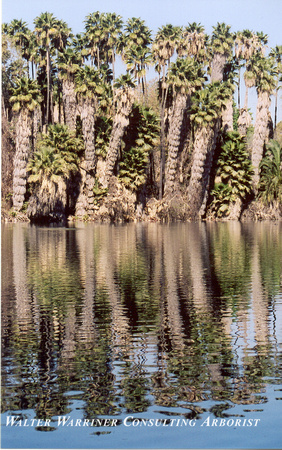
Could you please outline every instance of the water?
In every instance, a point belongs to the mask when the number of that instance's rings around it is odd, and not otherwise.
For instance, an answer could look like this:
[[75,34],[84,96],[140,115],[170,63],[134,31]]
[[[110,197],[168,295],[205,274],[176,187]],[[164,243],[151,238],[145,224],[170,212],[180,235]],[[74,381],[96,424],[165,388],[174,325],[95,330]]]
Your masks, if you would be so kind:
[[8,224],[2,226],[2,448],[228,448],[275,449],[282,448],[281,413],[282,388],[281,375],[282,311],[281,266],[282,244],[281,223],[223,223],[219,224],[135,224],[118,226],[83,224],[68,228],[37,227],[26,224]]

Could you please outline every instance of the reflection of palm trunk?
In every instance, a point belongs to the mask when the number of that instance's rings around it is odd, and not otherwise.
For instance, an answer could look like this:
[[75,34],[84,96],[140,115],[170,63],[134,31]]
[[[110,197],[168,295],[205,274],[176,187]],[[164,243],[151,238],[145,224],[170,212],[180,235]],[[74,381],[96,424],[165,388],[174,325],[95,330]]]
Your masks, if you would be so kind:
[[183,350],[185,346],[184,342],[183,323],[179,309],[179,298],[177,292],[178,289],[176,277],[176,269],[178,261],[176,261],[176,257],[179,256],[179,240],[171,240],[171,234],[175,230],[166,227],[163,231],[163,243],[164,259],[166,279],[166,295],[167,305],[168,325],[171,331],[171,338],[176,350]]
[[191,224],[188,231],[189,233],[188,240],[189,238],[189,253],[190,259],[191,279],[193,298],[193,302],[195,309],[201,312],[205,312],[210,310],[210,306],[208,300],[207,288],[205,282],[205,268],[203,263],[202,250],[202,246],[207,246],[206,239],[206,229],[204,224]]
[[76,330],[76,321],[75,306],[69,303],[65,320],[65,328],[64,337],[62,342],[62,346],[61,355],[63,365],[72,365],[73,359],[75,355],[75,350],[76,344],[75,340]]
[[86,225],[83,230],[78,230],[76,234],[78,244],[80,259],[80,276],[83,281],[84,287],[84,291],[81,318],[81,325],[78,334],[80,343],[83,342],[85,346],[90,346],[93,341],[95,335],[94,320],[94,312],[95,280],[94,255],[94,228]]
[[[97,264],[97,269],[99,273],[99,280],[103,279],[105,282],[112,311],[112,334],[113,338],[112,347],[116,353],[123,350],[128,356],[130,347],[129,345],[131,340],[130,332],[130,328],[121,300],[119,291],[114,278],[114,267],[117,263],[116,258],[116,251],[115,244],[117,243],[112,241],[108,233],[101,243],[102,245],[98,266]],[[101,227],[101,231],[111,230],[111,228],[104,229],[106,228]]]
[[32,319],[31,312],[31,302],[27,280],[27,260],[26,237],[27,228],[21,224],[15,224],[13,235],[13,267],[16,298],[16,312],[19,331],[29,331]]
[[268,342],[268,337],[269,333],[268,326],[268,318],[269,314],[267,302],[267,298],[263,289],[260,266],[259,255],[259,251],[258,236],[255,236],[256,241],[254,242],[252,264],[252,308],[254,316],[254,324],[255,338],[258,345],[266,345]]

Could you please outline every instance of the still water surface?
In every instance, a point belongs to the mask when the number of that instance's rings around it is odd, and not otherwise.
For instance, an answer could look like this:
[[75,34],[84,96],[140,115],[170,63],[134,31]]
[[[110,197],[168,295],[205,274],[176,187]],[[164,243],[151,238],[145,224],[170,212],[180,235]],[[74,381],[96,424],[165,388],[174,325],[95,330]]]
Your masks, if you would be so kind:
[[68,228],[47,228],[22,224],[2,225],[2,448],[230,448],[282,449],[282,357],[282,290],[281,285],[282,225],[273,223],[253,224],[227,223],[223,224],[135,224],[118,226],[83,224]]

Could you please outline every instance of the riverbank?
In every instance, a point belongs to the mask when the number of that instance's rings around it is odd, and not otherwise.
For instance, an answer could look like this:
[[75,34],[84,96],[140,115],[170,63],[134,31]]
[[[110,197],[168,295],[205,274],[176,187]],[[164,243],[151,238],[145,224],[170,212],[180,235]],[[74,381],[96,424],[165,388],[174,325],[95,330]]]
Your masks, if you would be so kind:
[[[159,223],[178,222],[192,222],[188,217],[188,206],[184,201],[182,197],[177,195],[169,199],[158,200],[152,197],[146,204],[144,208],[140,202],[137,206],[130,202],[124,202],[122,197],[118,198],[109,198],[101,205],[96,207],[92,215],[76,216],[70,215],[62,220],[55,220],[51,217],[40,218],[42,220],[34,220],[28,216],[26,212],[15,212],[5,206],[2,205],[1,216],[1,221],[7,223],[26,222],[46,225],[52,223],[74,223],[79,222],[114,223],[155,222]],[[261,221],[282,221],[282,205],[272,206],[267,206],[258,201],[253,201],[243,210],[238,221],[245,222],[252,221],[256,222]],[[227,216],[222,218],[214,217],[208,209],[207,215],[198,221],[215,222],[225,222],[233,220]]]

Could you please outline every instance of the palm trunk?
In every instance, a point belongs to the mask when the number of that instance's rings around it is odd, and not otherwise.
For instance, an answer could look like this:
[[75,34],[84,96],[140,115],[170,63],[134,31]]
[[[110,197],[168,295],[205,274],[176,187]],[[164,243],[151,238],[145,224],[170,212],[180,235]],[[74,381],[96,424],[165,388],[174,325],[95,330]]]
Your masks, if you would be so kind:
[[224,66],[226,62],[226,57],[224,54],[218,53],[216,52],[213,57],[213,58],[211,66],[211,82],[221,82],[223,79]]
[[79,197],[78,196],[76,207],[77,215],[84,215],[87,213],[92,213],[94,205],[94,195],[93,191],[97,160],[95,152],[95,141],[94,137],[95,127],[95,104],[93,98],[87,98],[83,100],[81,112],[82,127],[82,131],[84,139],[85,149],[85,158],[84,167],[86,174],[82,179]]
[[253,184],[256,191],[258,186],[259,180],[259,166],[262,159],[264,147],[269,138],[269,127],[268,129],[269,118],[270,96],[268,92],[264,91],[259,91],[258,96],[258,100],[256,112],[256,118],[254,130],[254,134],[252,148],[252,164],[254,169]]
[[[167,94],[168,90],[163,87],[162,88],[162,95],[160,107],[160,118],[161,122],[160,139],[160,171],[159,192],[159,199],[161,200],[163,196],[164,179],[165,167],[165,107],[167,98]],[[163,66],[163,82],[164,84],[165,76],[165,66]]]
[[239,66],[238,73],[238,108],[240,111],[240,96],[241,98],[240,91],[241,75],[241,70]]
[[32,120],[30,112],[25,108],[20,111],[17,122],[16,135],[16,150],[14,158],[13,183],[13,206],[16,211],[18,211],[22,208],[24,201],[26,192],[27,174],[27,163],[30,152],[30,144]]
[[233,96],[231,96],[226,105],[226,107],[222,112],[222,127],[225,132],[232,131],[233,131]]
[[51,70],[50,57],[50,50],[48,45],[47,47],[47,105],[45,122],[48,126],[49,122],[50,103],[50,74]]
[[275,107],[274,122],[274,129],[276,129],[277,123],[277,119],[278,103],[278,89],[276,89],[275,94]]
[[74,131],[76,128],[76,100],[75,85],[72,79],[66,79],[62,81],[62,86],[63,102],[65,119],[65,123],[69,128],[70,130]]
[[115,118],[112,130],[107,154],[106,163],[106,182],[108,183],[110,177],[113,175],[115,166],[117,161],[122,139],[124,135],[126,129],[129,124],[129,118],[118,115]]
[[247,109],[243,108],[240,111],[239,117],[238,120],[238,131],[241,136],[246,136],[248,128],[250,127],[251,123],[252,123],[250,114]]
[[188,99],[187,95],[178,94],[175,100],[168,135],[168,153],[165,176],[165,195],[172,194],[175,190],[175,182],[177,171],[177,158],[179,153],[179,149],[181,140],[181,134],[183,122],[184,114]]
[[132,94],[128,92],[129,93],[123,93],[119,100],[118,111],[114,119],[113,127],[111,133],[108,150],[107,152],[105,174],[101,182],[104,188],[108,187],[108,183],[111,176],[113,175],[115,167],[117,161],[122,139],[124,135],[125,131],[129,124],[129,117],[133,104],[133,98]]
[[202,214],[206,204],[207,196],[207,191],[214,150],[218,129],[218,122],[212,127],[208,127],[198,128],[195,135],[193,158],[190,181],[187,190],[187,201],[189,209],[189,215],[191,220],[198,220]]

